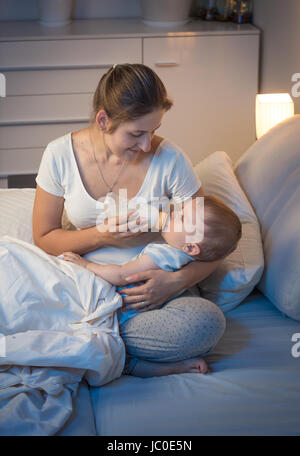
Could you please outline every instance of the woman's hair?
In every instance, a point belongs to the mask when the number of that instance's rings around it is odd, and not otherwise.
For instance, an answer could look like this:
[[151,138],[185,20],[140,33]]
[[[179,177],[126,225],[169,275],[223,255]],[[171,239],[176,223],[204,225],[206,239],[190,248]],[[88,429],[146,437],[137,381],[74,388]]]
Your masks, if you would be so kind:
[[235,250],[242,233],[242,226],[240,220],[235,213],[218,198],[214,196],[204,196],[204,236],[203,241],[199,243],[200,253],[197,259],[200,261],[212,261],[219,260],[224,258]]
[[169,99],[164,85],[156,73],[150,68],[142,64],[118,64],[108,70],[102,77],[99,82],[93,97],[93,111],[89,122],[94,123],[97,114],[100,109],[104,109],[111,122],[111,127],[106,133],[112,134],[121,123],[134,120],[157,109],[169,110],[174,103]]

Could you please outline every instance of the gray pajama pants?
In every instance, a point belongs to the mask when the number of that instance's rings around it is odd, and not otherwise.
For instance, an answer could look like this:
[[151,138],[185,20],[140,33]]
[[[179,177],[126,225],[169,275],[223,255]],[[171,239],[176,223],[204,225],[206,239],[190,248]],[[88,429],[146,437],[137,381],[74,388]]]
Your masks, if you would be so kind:
[[198,288],[194,287],[169,301],[160,308],[137,314],[120,325],[120,334],[124,342],[127,354],[123,374],[130,375],[138,359],[156,362],[170,362],[183,360],[198,356],[204,356],[212,350],[222,336],[225,330],[225,318],[222,311],[213,303],[199,296]]

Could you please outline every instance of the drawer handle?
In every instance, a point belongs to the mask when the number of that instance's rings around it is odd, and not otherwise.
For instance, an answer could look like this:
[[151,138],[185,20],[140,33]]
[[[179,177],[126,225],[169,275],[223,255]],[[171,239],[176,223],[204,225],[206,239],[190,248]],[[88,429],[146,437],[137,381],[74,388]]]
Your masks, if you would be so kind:
[[157,62],[156,61],[155,66],[160,67],[175,67],[180,65],[176,62]]

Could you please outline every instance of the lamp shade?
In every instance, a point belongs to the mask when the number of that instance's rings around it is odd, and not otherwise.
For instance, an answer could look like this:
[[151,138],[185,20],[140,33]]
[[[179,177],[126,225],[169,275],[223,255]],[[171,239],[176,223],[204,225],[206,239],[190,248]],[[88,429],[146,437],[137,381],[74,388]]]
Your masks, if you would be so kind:
[[294,104],[289,94],[287,93],[280,94],[260,94],[256,95],[256,134],[257,140],[263,135],[271,128],[285,119],[294,115]]

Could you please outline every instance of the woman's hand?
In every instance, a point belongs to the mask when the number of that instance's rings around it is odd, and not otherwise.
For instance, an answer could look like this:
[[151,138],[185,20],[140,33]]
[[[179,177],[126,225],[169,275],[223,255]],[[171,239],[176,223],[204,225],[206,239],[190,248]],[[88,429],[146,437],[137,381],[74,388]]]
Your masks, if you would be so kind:
[[83,258],[79,255],[75,253],[71,252],[65,252],[59,256],[64,260],[74,263],[85,268],[86,268],[87,264],[89,264],[89,261]]
[[107,219],[103,223],[95,226],[105,239],[105,244],[110,245],[116,247],[122,246],[124,240],[128,240],[134,238],[138,236],[142,233],[148,231],[148,227],[147,220],[142,218],[134,218],[135,214],[133,210],[132,212],[118,216],[111,217]]
[[174,277],[175,273],[162,270],[161,268],[157,270],[150,270],[135,274],[127,278],[128,284],[146,281],[142,285],[138,285],[132,288],[122,288],[122,294],[126,294],[127,296],[123,298],[123,310],[126,311],[132,309],[143,312],[155,309],[160,307],[180,291],[178,284]]
[[217,260],[213,262],[201,262],[197,261],[189,263],[180,269],[174,272],[165,271],[161,269],[155,270],[150,270],[138,273],[126,278],[128,284],[146,281],[144,284],[136,286],[132,288],[122,288],[122,294],[128,295],[123,300],[124,310],[134,309],[141,312],[155,309],[160,307],[170,299],[185,289],[189,288],[199,283],[211,274],[223,260]]

